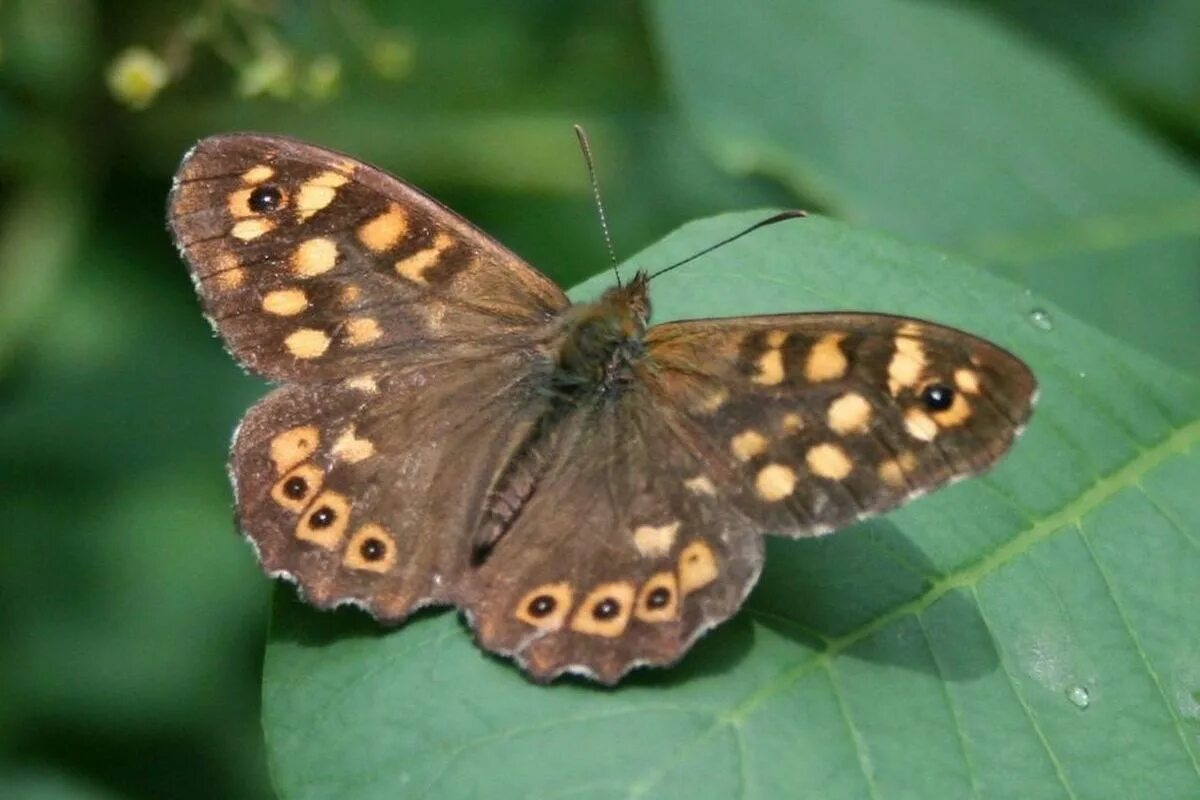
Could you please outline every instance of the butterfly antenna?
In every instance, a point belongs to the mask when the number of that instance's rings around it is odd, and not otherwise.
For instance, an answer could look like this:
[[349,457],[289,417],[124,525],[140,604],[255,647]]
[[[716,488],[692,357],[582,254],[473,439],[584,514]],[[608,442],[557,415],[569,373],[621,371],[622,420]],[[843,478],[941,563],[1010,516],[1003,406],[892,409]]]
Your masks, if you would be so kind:
[[789,210],[772,216],[754,224],[736,234],[714,244],[696,253],[657,271],[651,274],[647,280],[652,279],[714,251],[743,237],[758,229],[791,219],[803,218],[807,216],[807,212],[800,210]]
[[602,200],[589,141],[583,127],[576,123],[573,127],[586,163],[595,204],[597,209],[604,239],[617,280],[618,287],[621,286],[621,281],[614,249],[611,239],[604,206]]

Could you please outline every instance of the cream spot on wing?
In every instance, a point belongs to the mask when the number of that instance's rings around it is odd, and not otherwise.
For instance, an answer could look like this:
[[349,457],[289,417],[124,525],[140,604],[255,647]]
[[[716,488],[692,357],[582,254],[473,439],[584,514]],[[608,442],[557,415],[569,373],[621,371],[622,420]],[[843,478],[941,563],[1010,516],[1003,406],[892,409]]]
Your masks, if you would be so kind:
[[684,596],[713,582],[719,574],[716,558],[711,548],[703,540],[695,540],[686,546],[681,552],[678,559],[679,593]]
[[245,283],[246,273],[244,269],[237,265],[237,262],[230,257],[227,263],[215,274],[215,278],[221,290],[226,291],[230,291],[239,288]]
[[304,291],[294,288],[269,291],[263,298],[261,306],[265,312],[278,316],[293,316],[305,310],[308,306],[308,300]]
[[705,475],[698,475],[684,481],[684,487],[695,494],[716,495],[716,488],[711,479]]
[[307,182],[305,185],[315,185],[336,188],[340,187],[346,184],[350,180],[347,176],[339,172],[333,171],[326,171]]
[[336,195],[336,189],[325,185],[320,185],[309,182],[302,185],[296,197],[296,208],[297,214],[301,221],[306,221],[317,212],[328,206],[333,200]]
[[430,301],[424,305],[425,320],[431,330],[437,331],[442,329],[447,310],[446,304],[439,301]]
[[257,165],[241,175],[241,178],[244,183],[251,184],[257,184],[265,181],[274,175],[274,169],[266,165]]
[[811,447],[806,454],[806,462],[811,472],[820,477],[835,480],[841,480],[850,474],[853,468],[852,462],[841,448],[834,444],[826,443]]
[[541,585],[527,593],[516,604],[513,615],[517,620],[545,631],[553,631],[561,628],[571,610],[573,594],[570,584],[566,582],[555,582]]
[[789,335],[788,331],[776,330],[772,330],[767,333],[766,338],[766,343],[769,348],[776,349],[781,348],[786,341]]
[[776,385],[782,382],[785,376],[782,351],[778,349],[768,349],[757,360],[758,373],[751,377],[753,382],[762,385]]
[[939,427],[954,427],[962,424],[971,416],[972,410],[971,404],[962,393],[955,393],[951,406],[943,411],[935,412],[931,415]]
[[378,392],[378,385],[373,375],[362,375],[349,378],[345,381],[345,385],[350,388],[369,394],[374,394]]
[[292,257],[292,264],[294,272],[301,277],[313,277],[329,271],[335,266],[338,258],[338,249],[336,243],[331,239],[324,237],[316,237],[305,241],[298,246]]
[[920,409],[913,408],[906,412],[904,419],[905,428],[909,435],[919,440],[928,442],[933,440],[938,434],[938,426],[934,419]]
[[787,413],[783,415],[780,424],[785,433],[791,434],[803,429],[804,425],[802,416],[796,413]]
[[365,460],[375,453],[375,447],[371,441],[357,436],[354,426],[350,426],[342,432],[331,448],[331,453],[336,459],[352,464]]
[[269,447],[270,458],[274,462],[277,472],[281,474],[286,472],[295,466],[307,460],[318,447],[320,439],[318,429],[314,426],[308,425],[290,429],[275,436],[271,441]]
[[301,328],[288,335],[284,341],[285,347],[295,358],[304,359],[310,359],[319,357],[325,353],[330,343],[330,337],[321,330],[307,328]]
[[255,212],[250,209],[249,204],[249,197],[254,190],[251,188],[236,190],[230,194],[228,198],[227,206],[230,213],[234,218],[239,218],[255,216]]
[[674,620],[678,613],[678,593],[675,575],[668,570],[652,575],[639,590],[635,608],[636,617],[645,622],[655,623]]
[[346,324],[346,343],[352,346],[358,346],[376,341],[382,336],[382,331],[376,319],[369,317],[360,317],[349,320]]
[[356,303],[360,298],[362,293],[359,286],[355,284],[348,284],[342,288],[339,294],[339,301],[342,306],[350,306]]
[[406,235],[408,228],[408,220],[403,210],[398,204],[392,203],[385,211],[359,227],[357,232],[360,242],[373,252],[383,252],[393,247]]
[[866,431],[870,421],[872,410],[870,405],[862,395],[853,392],[849,392],[838,397],[830,404],[827,415],[827,423],[831,430],[842,435]]
[[772,463],[765,466],[759,471],[755,479],[755,488],[758,495],[764,500],[771,502],[775,502],[790,496],[794,490],[796,482],[796,472],[783,464]]
[[330,550],[335,549],[340,543],[348,525],[350,513],[350,504],[346,496],[337,492],[326,490],[315,498],[305,510],[295,530],[296,537]]
[[879,467],[879,476],[884,482],[894,487],[900,487],[907,484],[906,475],[911,472],[916,463],[915,456],[910,452],[905,451],[895,458],[883,461]]
[[848,361],[841,347],[841,343],[847,336],[843,333],[831,333],[820,338],[811,348],[805,363],[805,376],[809,381],[818,382],[841,378],[845,373],[848,365]]
[[640,554],[647,557],[658,557],[667,554],[673,545],[681,523],[678,520],[662,526],[643,525],[636,528],[633,533],[634,543]]
[[711,413],[721,408],[728,399],[729,393],[727,389],[723,387],[719,387],[703,398],[696,404],[696,411],[699,413]]
[[310,463],[302,463],[283,475],[273,486],[271,492],[272,499],[281,506],[296,513],[303,511],[311,499],[322,487],[324,475],[316,466]]
[[764,452],[768,443],[766,438],[754,429],[748,429],[732,437],[730,444],[731,453],[740,461],[747,461]]
[[893,396],[897,396],[902,389],[914,386],[920,379],[926,364],[924,348],[918,340],[898,335],[895,339],[895,351],[889,364],[888,369],[889,389]]
[[441,257],[442,252],[453,244],[453,239],[448,234],[440,233],[435,237],[433,246],[419,251],[395,263],[395,268],[398,274],[407,279],[417,283],[426,283],[425,272],[437,264]]
[[624,632],[633,610],[633,603],[635,596],[635,587],[631,582],[622,581],[602,584],[591,591],[578,607],[571,622],[570,628],[581,633],[609,638],[617,637]]
[[243,241],[249,241],[257,238],[274,229],[274,222],[266,219],[259,218],[243,219],[235,223],[230,232],[233,237]]
[[970,369],[962,368],[955,371],[954,376],[955,383],[960,391],[970,394],[978,394],[980,390],[978,373]]
[[347,544],[342,563],[348,568],[379,573],[384,573],[390,570],[397,560],[395,540],[388,531],[376,523],[367,523],[358,528]]

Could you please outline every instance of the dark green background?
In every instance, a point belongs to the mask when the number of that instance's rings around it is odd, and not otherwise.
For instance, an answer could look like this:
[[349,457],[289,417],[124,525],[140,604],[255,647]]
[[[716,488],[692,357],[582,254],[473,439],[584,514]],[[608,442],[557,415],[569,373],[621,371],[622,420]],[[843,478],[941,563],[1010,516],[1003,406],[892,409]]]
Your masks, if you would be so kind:
[[[730,14],[728,2],[647,5],[631,2],[492,2],[464,0],[362,5],[382,30],[398,30],[413,44],[413,71],[401,81],[385,81],[367,69],[360,44],[335,25],[324,3],[267,3],[261,19],[301,58],[332,51],[344,60],[341,91],[334,99],[241,99],[236,93],[237,72],[201,46],[185,73],[145,111],[130,112],[112,100],[104,71],[132,43],[159,47],[200,4],[63,0],[3,0],[0,13],[0,485],[7,524],[0,556],[0,795],[91,797],[269,797],[259,718],[260,671],[270,589],[233,533],[223,461],[232,426],[263,386],[240,372],[209,333],[163,223],[164,199],[178,158],[200,135],[232,129],[275,130],[344,150],[408,178],[465,214],[568,287],[606,268],[604,250],[570,123],[583,122],[591,132],[618,252],[626,256],[690,219],[722,211],[771,205],[805,206],[978,260],[1049,295],[1081,317],[1174,364],[1195,370],[1197,326],[1168,335],[1154,325],[1156,302],[1197,306],[1195,293],[1156,300],[1154,287],[1129,276],[1073,307],[1066,275],[1082,268],[1012,253],[1003,237],[954,238],[971,226],[929,217],[928,183],[900,169],[876,186],[857,167],[909,163],[916,129],[897,124],[887,93],[872,94],[858,82],[882,61],[918,73],[955,75],[971,34],[952,21],[960,13],[977,14],[1084,84],[1168,158],[1194,165],[1200,150],[1200,12],[1194,0],[1124,0],[1099,11],[1083,0],[911,4],[948,19],[937,47],[923,49],[894,31],[860,50],[839,43],[837,31],[750,30],[785,56],[769,64],[754,60],[752,44],[695,35],[678,17]],[[984,165],[1025,129],[1055,124],[1023,116],[995,141],[974,142],[966,155]],[[840,144],[838,119],[877,131],[868,154]],[[800,71],[825,72],[804,99],[813,116],[793,113]],[[1163,229],[1196,232],[1200,210],[1192,204]],[[1197,274],[1194,246],[1173,273]],[[738,102],[708,90],[726,79]],[[1055,174],[1049,163],[1030,166],[1032,176]],[[1158,257],[1151,246],[1144,257],[1151,276]],[[1092,130],[1070,145],[1088,151]],[[929,100],[954,105],[962,98],[944,95]],[[755,159],[744,148],[765,139]],[[832,141],[813,133],[832,125]]]

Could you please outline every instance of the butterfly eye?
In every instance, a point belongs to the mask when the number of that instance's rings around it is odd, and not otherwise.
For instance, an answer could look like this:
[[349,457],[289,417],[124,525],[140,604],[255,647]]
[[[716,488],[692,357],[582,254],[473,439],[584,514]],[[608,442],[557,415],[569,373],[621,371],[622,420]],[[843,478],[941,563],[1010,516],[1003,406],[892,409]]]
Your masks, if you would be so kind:
[[308,492],[308,483],[303,477],[297,476],[293,476],[286,481],[282,488],[283,494],[287,497],[296,500],[304,499]]
[[660,609],[666,606],[670,602],[671,596],[670,590],[665,587],[660,586],[651,591],[646,600],[646,606],[651,609]]
[[543,618],[554,612],[557,605],[555,598],[549,595],[544,594],[538,596],[531,601],[528,606],[528,612],[530,616],[537,618]]
[[312,513],[309,518],[309,525],[313,528],[317,529],[326,528],[333,524],[336,519],[336,514],[332,508],[328,506],[322,506]]
[[935,383],[927,386],[922,390],[921,401],[927,410],[933,412],[944,411],[952,406],[954,399],[954,390],[945,384]]
[[598,620],[607,620],[615,618],[620,612],[620,605],[614,598],[608,597],[595,604],[592,610],[593,617]]
[[283,195],[279,187],[269,184],[257,186],[250,194],[248,200],[248,205],[251,211],[260,214],[277,210],[282,203]]
[[376,538],[367,538],[361,544],[359,549],[361,557],[366,561],[371,562],[375,562],[383,559],[386,554],[386,545],[380,540]]

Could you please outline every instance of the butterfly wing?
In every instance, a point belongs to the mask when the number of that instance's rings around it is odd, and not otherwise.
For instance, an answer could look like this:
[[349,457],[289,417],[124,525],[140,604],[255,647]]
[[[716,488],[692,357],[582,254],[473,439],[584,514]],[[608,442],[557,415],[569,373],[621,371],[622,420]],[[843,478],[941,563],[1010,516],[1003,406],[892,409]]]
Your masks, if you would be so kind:
[[634,386],[618,399],[578,408],[559,424],[550,442],[542,478],[520,514],[483,563],[466,576],[456,603],[464,609],[482,647],[513,658],[536,680],[545,681],[570,671],[611,685],[636,665],[667,665],[678,660],[700,635],[736,612],[760,573],[763,555],[758,525],[722,499],[700,476],[706,469],[698,457],[678,442],[658,414],[646,387]]
[[454,592],[470,562],[470,542],[463,532],[475,529],[493,478],[545,409],[545,401],[532,387],[533,377],[516,352],[390,372],[375,378],[357,377],[338,382],[289,384],[275,390],[250,410],[235,436],[230,470],[236,490],[238,527],[254,545],[265,572],[293,580],[310,603],[322,608],[348,603],[358,605],[382,620],[395,622],[422,605],[455,602]]
[[958,330],[919,320],[872,314],[830,313],[676,322],[653,327],[647,335],[647,356],[637,375],[651,387],[677,440],[707,466],[705,476],[720,494],[767,531],[796,536],[819,535],[865,517],[882,513],[916,496],[987,469],[1007,450],[1030,417],[1036,394],[1036,380],[1023,362],[995,345]]
[[274,380],[335,378],[367,372],[381,364],[396,366],[444,357],[501,338],[515,346],[523,333],[544,323],[569,304],[555,284],[468,222],[409,185],[377,169],[337,153],[284,138],[251,134],[230,134],[203,139],[184,159],[174,181],[168,212],[170,228],[189,266],[206,312],[233,353],[249,369]]

